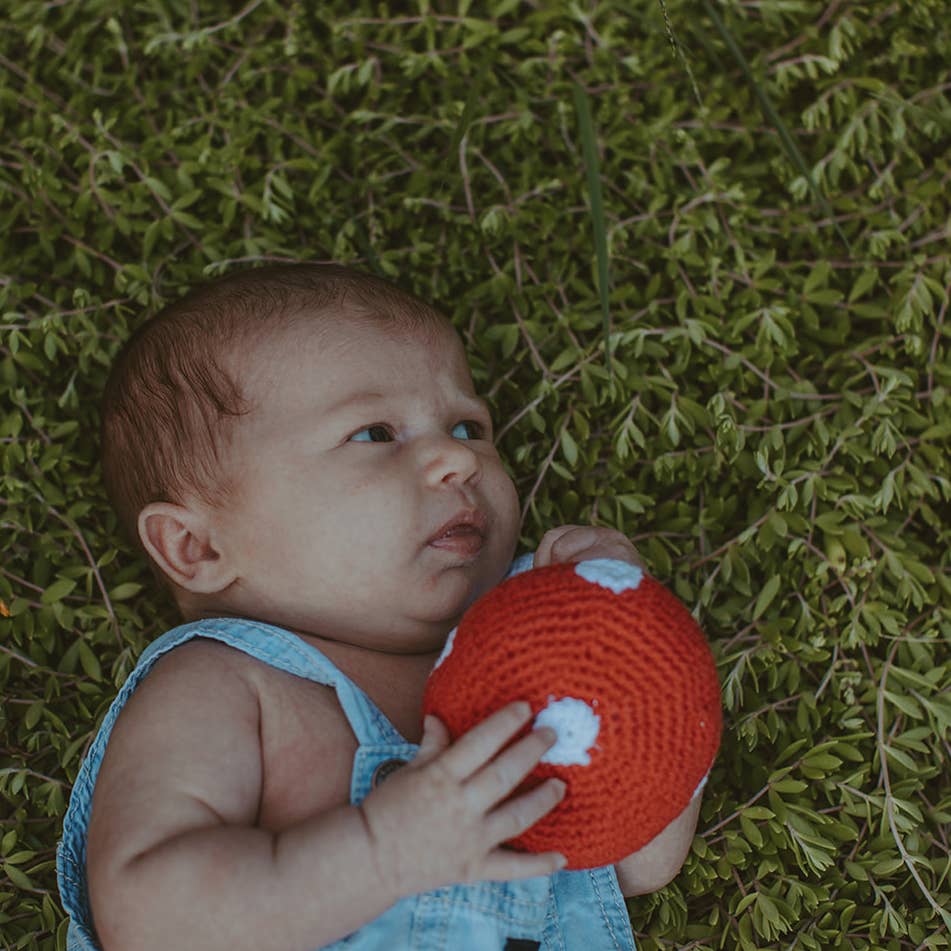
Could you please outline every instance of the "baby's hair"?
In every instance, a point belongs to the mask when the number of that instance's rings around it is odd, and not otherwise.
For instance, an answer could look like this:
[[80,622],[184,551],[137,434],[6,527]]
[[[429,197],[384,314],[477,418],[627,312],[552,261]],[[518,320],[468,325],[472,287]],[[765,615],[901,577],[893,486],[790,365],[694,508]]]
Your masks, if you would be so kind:
[[269,265],[228,274],[196,287],[140,325],[120,349],[107,380],[101,407],[101,461],[106,492],[118,516],[120,530],[147,560],[156,578],[165,585],[166,579],[152,562],[138,536],[137,518],[144,505],[154,501],[181,503],[189,493],[215,509],[226,506],[236,491],[231,473],[224,464],[236,421],[252,409],[242,390],[236,367],[241,359],[278,331],[295,323],[360,318],[395,332],[433,332],[437,326],[448,326],[447,319],[426,302],[380,277],[340,265],[312,263]]

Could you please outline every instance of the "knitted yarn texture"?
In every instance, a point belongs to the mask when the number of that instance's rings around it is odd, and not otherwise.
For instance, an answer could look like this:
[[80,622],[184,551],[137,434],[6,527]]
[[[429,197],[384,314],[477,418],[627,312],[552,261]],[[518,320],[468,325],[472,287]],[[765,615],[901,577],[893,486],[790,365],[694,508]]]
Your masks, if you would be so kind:
[[498,709],[513,701],[528,700],[536,716],[529,728],[548,724],[558,732],[559,740],[516,791],[517,795],[556,775],[568,786],[562,803],[509,845],[530,852],[557,850],[566,855],[569,870],[612,864],[641,848],[678,816],[704,784],[719,746],[721,729],[720,687],[712,655],[702,631],[684,605],[662,585],[636,567],[608,558],[577,563],[550,565],[510,577],[472,604],[451,636],[427,683],[422,710],[440,717],[454,739]]

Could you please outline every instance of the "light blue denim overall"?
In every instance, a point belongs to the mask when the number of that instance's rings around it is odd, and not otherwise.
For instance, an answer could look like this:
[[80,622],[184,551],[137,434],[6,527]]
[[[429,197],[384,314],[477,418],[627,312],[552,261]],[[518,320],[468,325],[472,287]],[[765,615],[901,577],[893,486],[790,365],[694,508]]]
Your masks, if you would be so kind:
[[[483,882],[445,887],[403,899],[356,932],[324,948],[352,951],[593,951],[632,951],[635,947],[627,912],[613,866],[591,870],[559,872],[551,876],[511,882]],[[350,802],[358,805],[391,770],[414,757],[419,747],[406,741],[364,692],[335,667],[321,652],[287,630],[260,622],[233,618],[218,618],[189,623],[170,630],[147,647],[114,701],[83,763],[72,792],[57,858],[59,891],[69,919],[67,951],[100,951],[91,920],[85,870],[87,828],[96,778],[115,721],[134,690],[161,656],[191,639],[202,637],[220,641],[276,668],[335,689],[339,702],[359,742],[352,773]],[[520,558],[509,572],[514,574],[525,565]]]

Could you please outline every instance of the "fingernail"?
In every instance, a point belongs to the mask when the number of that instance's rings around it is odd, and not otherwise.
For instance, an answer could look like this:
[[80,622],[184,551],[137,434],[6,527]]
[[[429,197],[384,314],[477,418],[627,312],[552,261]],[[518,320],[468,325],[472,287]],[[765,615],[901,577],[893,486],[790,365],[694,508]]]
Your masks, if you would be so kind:
[[556,868],[560,869],[565,867],[567,864],[567,858],[563,855],[559,855],[556,860]]
[[563,798],[566,792],[567,786],[565,781],[558,779],[554,779],[551,781],[554,786],[559,799]]

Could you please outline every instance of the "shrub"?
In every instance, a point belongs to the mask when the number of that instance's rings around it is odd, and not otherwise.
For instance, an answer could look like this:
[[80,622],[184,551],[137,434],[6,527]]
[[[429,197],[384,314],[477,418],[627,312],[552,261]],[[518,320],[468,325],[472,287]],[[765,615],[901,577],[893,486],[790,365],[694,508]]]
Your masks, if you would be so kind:
[[[719,661],[727,726],[692,852],[681,875],[661,893],[629,902],[640,948],[912,949],[948,947],[949,532],[949,132],[947,4],[934,0],[899,3],[565,3],[413,4],[397,16],[383,3],[203,3],[28,0],[12,6],[0,35],[2,317],[0,446],[4,553],[0,569],[3,762],[0,766],[0,926],[5,947],[63,948],[64,930],[55,889],[54,850],[70,785],[96,725],[145,643],[178,620],[119,536],[96,470],[97,400],[115,350],[147,313],[204,275],[258,261],[313,259],[350,261],[392,277],[446,309],[466,337],[476,379],[497,410],[500,443],[524,499],[523,545],[557,523],[593,521],[623,529],[705,625]],[[586,153],[578,113],[588,103],[594,148]],[[610,368],[604,354],[602,289],[610,312]],[[611,269],[607,287],[595,253],[601,240]]]

